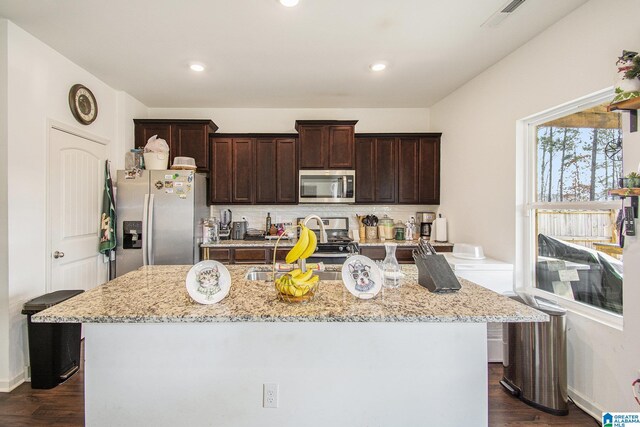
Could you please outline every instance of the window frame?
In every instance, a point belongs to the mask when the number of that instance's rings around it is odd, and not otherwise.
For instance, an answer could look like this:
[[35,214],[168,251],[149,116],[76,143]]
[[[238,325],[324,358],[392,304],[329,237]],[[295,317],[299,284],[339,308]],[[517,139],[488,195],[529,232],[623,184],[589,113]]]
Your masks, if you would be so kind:
[[568,209],[572,210],[597,209],[618,209],[622,206],[620,200],[584,202],[536,202],[537,160],[536,126],[607,102],[614,96],[613,86],[586,96],[522,119],[517,122],[517,162],[518,188],[516,192],[517,208],[516,222],[520,251],[516,259],[516,289],[530,295],[554,302],[567,310],[620,330],[623,326],[623,316],[540,289],[535,286],[536,272],[535,264],[536,256],[536,209]]

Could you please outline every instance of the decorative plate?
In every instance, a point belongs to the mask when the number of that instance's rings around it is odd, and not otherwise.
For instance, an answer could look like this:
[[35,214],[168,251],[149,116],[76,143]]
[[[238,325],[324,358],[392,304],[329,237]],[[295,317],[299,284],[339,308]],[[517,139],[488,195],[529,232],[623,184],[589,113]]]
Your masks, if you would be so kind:
[[213,304],[218,302],[225,298],[229,292],[231,284],[231,278],[229,272],[225,266],[218,261],[210,260],[197,263],[189,270],[186,280],[186,288],[191,298],[195,301],[201,304]]
[[370,299],[376,296],[380,291],[382,287],[382,276],[378,267],[372,259],[362,255],[358,255],[347,258],[343,265],[342,272],[342,280],[348,291],[355,296],[362,299]]

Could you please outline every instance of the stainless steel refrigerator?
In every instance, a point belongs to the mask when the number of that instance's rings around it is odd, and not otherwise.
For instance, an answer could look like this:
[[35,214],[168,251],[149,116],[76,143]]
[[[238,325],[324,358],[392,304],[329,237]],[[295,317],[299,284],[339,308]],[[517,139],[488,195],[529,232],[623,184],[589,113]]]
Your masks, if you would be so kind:
[[117,230],[118,234],[116,252],[116,276],[120,276],[144,265],[179,264],[191,265],[199,261],[199,244],[203,235],[199,219],[209,217],[209,209],[206,203],[206,179],[204,175],[184,170],[155,170],[127,171],[121,170],[117,172],[116,195]]

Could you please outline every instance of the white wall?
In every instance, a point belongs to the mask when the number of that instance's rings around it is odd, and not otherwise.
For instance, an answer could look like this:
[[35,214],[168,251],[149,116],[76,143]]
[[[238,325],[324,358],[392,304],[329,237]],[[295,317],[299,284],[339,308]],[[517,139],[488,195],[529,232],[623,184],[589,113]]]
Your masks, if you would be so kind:
[[[449,217],[451,241],[474,241],[482,243],[487,254],[513,263],[520,246],[516,232],[516,121],[523,118],[611,86],[615,76],[615,61],[623,49],[640,49],[640,36],[635,26],[622,24],[619,16],[640,16],[640,2],[633,0],[592,0],[581,7],[432,107],[431,112],[432,129],[443,132],[442,147],[442,194],[440,211]],[[630,384],[640,366],[640,345],[639,341],[640,310],[636,305],[640,293],[634,285],[637,280],[640,255],[634,241],[625,250],[625,328],[623,333],[587,318],[572,315],[568,316],[570,366],[569,383],[575,397],[585,396],[592,410],[639,410],[630,393]],[[638,154],[626,148],[639,142],[625,139],[625,162],[638,163]]]
[[[8,102],[7,118],[8,162],[8,239],[8,290],[6,299],[1,295],[3,301],[8,303],[9,329],[0,331],[0,360],[7,360],[8,366],[0,365],[0,391],[13,386],[22,380],[26,353],[26,319],[20,312],[23,302],[45,293],[46,265],[46,202],[48,121],[53,120],[109,141],[110,158],[114,159],[116,165],[123,164],[123,150],[132,144],[132,128],[120,125],[131,121],[133,115],[144,114],[147,108],[126,94],[114,90],[11,22],[3,21],[7,28],[8,49],[5,56],[8,66],[8,77],[5,85]],[[68,90],[74,83],[82,83],[91,89],[98,100],[99,112],[97,120],[87,127],[75,122],[68,105]],[[1,344],[8,336],[9,348],[3,348]],[[125,138],[126,131],[130,133],[129,138]]]
[[180,108],[150,108],[148,117],[155,118],[201,118],[213,120],[219,127],[218,133],[282,133],[295,132],[295,120],[359,120],[355,128],[357,133],[374,132],[426,132],[430,130],[429,121],[429,110],[425,108],[359,108],[335,109],[329,108],[317,109],[219,108],[196,108],[192,109]]
[[[9,353],[9,318],[8,277],[8,215],[7,182],[8,178],[7,171],[7,147],[7,90],[0,90],[0,391],[3,387],[4,373],[9,372],[9,360],[3,356]],[[7,21],[0,19],[0,88],[7,88]]]

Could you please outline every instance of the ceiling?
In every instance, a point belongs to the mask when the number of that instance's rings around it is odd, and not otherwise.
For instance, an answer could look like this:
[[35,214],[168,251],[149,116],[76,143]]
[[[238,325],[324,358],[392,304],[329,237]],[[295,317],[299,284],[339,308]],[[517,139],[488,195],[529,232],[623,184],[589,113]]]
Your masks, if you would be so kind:
[[[506,6],[507,0],[301,0],[297,7],[285,8],[275,0],[1,0],[0,14],[35,36],[115,89],[126,91],[149,107],[271,107],[276,108],[429,107],[587,1],[585,0],[528,0],[496,28],[480,27],[492,14]],[[367,67],[379,59],[388,62],[386,71],[375,73]],[[207,65],[203,73],[195,73],[187,67],[194,61]]]

